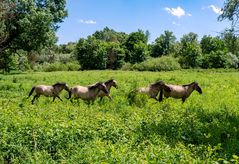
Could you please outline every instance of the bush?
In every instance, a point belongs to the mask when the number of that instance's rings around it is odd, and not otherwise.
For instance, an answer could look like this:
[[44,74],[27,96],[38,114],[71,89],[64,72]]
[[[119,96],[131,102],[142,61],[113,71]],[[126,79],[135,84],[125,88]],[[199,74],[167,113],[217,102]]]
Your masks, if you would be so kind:
[[132,66],[133,65],[129,63],[125,63],[121,68],[121,70],[126,71],[128,71],[133,70]]
[[232,53],[227,53],[223,51],[215,51],[217,52],[212,51],[211,53],[207,54],[204,55],[201,60],[201,67],[204,68],[238,68],[238,65],[239,61],[236,55],[230,54]]
[[58,63],[48,64],[50,63],[43,64],[45,65],[38,66],[35,68],[33,69],[36,71],[53,72],[54,71],[78,71],[80,69],[80,65],[76,62],[70,62],[65,64],[57,62]]
[[168,71],[177,70],[181,68],[179,63],[178,63],[177,59],[169,56],[162,56],[164,57],[156,58],[151,58],[141,63],[137,64],[136,63],[133,67],[134,70],[145,71]]

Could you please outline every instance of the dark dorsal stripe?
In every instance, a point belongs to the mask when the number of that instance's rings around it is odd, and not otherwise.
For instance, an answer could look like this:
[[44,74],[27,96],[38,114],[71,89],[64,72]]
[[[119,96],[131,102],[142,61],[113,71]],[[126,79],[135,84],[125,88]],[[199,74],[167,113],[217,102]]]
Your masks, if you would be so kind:
[[191,86],[197,84],[197,82],[193,82],[189,84],[181,85],[184,87]]
[[88,86],[88,89],[91,90],[97,88],[98,88],[99,85],[102,85],[102,82],[99,82],[94,85]]
[[66,83],[62,82],[57,82],[57,83],[53,85],[53,87],[62,86],[62,85],[66,85]]

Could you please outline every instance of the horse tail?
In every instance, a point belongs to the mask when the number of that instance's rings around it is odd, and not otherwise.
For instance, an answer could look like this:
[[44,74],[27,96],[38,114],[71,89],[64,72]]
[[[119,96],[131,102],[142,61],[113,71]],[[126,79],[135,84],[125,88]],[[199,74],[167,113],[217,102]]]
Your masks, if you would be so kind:
[[29,98],[31,96],[35,89],[35,85],[31,90],[29,94]]

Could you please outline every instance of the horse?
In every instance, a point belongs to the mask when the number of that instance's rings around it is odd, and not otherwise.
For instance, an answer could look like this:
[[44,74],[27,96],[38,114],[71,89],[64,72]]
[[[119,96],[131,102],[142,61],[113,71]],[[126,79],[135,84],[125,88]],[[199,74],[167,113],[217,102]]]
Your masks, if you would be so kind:
[[35,95],[33,99],[32,100],[32,104],[34,103],[35,99],[37,99],[42,95],[46,96],[47,97],[53,97],[53,103],[56,97],[62,101],[63,101],[59,96],[60,92],[64,89],[69,92],[70,91],[68,85],[66,83],[62,82],[59,82],[51,86],[45,85],[38,85],[33,87],[30,92],[28,97],[29,97],[33,94],[34,90],[36,94]]
[[71,99],[72,95],[74,99],[79,99],[79,98],[83,100],[88,101],[88,103],[93,102],[94,102],[98,95],[100,91],[102,91],[106,94],[110,93],[109,92],[107,88],[104,83],[100,82],[97,83],[93,85],[83,86],[76,86],[71,88],[69,94],[69,98],[67,99]]
[[170,97],[177,99],[182,99],[183,104],[184,103],[186,99],[190,96],[193,91],[195,90],[201,94],[202,94],[202,90],[200,86],[199,86],[197,82],[192,82],[192,83],[184,85],[178,85],[166,84],[162,84],[168,87],[169,89],[170,87],[170,91],[163,89],[160,91],[159,101],[160,103],[163,99],[163,96],[167,98]]
[[110,94],[110,90],[112,86],[117,89],[118,88],[117,83],[115,80],[111,79],[105,82],[104,83],[104,84],[106,87],[109,93],[107,94],[105,92],[101,91],[99,92],[98,96],[98,98],[99,96],[101,101],[103,97],[106,96],[110,99],[112,100],[112,98],[109,94]]
[[130,93],[127,97],[131,99],[135,97],[135,93],[138,93],[145,94],[149,97],[154,99],[158,101],[157,96],[159,92],[163,89],[167,91],[171,91],[169,87],[165,85],[166,84],[162,81],[158,81],[154,83],[152,83],[146,87],[142,87],[132,91]]

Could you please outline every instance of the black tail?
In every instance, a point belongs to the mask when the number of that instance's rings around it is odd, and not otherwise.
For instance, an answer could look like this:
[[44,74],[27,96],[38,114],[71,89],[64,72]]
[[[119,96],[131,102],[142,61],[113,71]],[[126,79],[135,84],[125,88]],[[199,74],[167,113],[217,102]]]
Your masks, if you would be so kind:
[[35,85],[31,90],[29,94],[29,98],[31,96],[35,89]]

